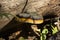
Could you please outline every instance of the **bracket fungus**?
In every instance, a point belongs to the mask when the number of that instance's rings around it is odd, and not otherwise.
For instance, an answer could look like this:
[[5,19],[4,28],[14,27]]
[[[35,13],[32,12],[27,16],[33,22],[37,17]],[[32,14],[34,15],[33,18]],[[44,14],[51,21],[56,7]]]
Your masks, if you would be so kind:
[[42,16],[37,14],[38,13],[31,13],[33,14],[29,13],[30,14],[26,13],[21,13],[23,14],[19,14],[20,19],[18,20],[21,22],[34,24],[40,24],[44,22],[42,21],[44,21]]

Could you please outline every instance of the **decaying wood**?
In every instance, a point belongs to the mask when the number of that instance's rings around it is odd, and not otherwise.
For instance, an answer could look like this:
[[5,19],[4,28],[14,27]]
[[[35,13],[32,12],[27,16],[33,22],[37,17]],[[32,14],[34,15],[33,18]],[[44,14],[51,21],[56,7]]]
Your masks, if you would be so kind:
[[[28,0],[28,3],[25,9],[25,11],[29,12],[27,13],[33,12],[37,12],[37,14],[44,16],[47,14],[47,15],[52,13],[55,15],[58,15],[59,17],[60,13],[60,0]],[[25,4],[26,0],[0,0],[0,7],[1,5],[0,9],[0,13],[6,12],[4,13],[10,13],[14,15],[16,15],[20,13],[21,13],[22,10]],[[1,19],[0,22],[0,30],[2,28],[9,23],[12,19],[13,17],[10,16],[10,18],[11,20],[7,20],[9,19],[5,20],[6,18],[5,19]],[[53,13],[53,12],[54,12],[55,13]],[[2,20],[2,21],[1,22],[1,20]]]
[[[21,11],[23,8],[25,4],[25,0],[0,0],[0,5],[1,5],[0,9],[0,13],[6,12],[4,13],[10,13],[14,15],[16,15],[21,12]],[[10,20],[9,20],[5,17],[1,19],[0,20],[0,29],[4,27],[6,25],[11,21],[13,17],[12,16],[8,16],[10,17]]]

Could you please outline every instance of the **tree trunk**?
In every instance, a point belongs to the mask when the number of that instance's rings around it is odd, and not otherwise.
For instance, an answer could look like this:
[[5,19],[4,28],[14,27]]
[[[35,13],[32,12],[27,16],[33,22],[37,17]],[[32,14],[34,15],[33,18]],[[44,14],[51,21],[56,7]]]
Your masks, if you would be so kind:
[[[33,12],[37,12],[37,14],[44,16],[47,14],[51,14],[47,12],[56,12],[55,13],[55,14],[59,16],[60,14],[60,2],[59,4],[60,1],[58,0],[28,0],[28,3],[24,11],[27,11],[28,13]],[[26,2],[26,0],[0,0],[0,7],[1,5],[0,10],[1,10],[0,13],[4,13],[2,12],[9,13],[15,15],[20,14]],[[3,19],[0,19],[0,30],[2,28],[10,22],[13,18],[14,17],[10,16],[9,15],[10,19],[9,21],[5,16]],[[54,13],[53,13],[53,14],[54,14]]]

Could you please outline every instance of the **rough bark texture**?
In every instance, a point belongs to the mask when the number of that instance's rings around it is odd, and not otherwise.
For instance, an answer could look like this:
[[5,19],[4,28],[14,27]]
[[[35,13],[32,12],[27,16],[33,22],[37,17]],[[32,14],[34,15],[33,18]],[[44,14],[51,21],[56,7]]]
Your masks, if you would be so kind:
[[[0,0],[0,5],[1,5],[0,9],[0,13],[4,13],[2,12],[7,13],[9,13],[14,15],[18,15],[16,14],[20,13],[24,6],[26,1],[24,0]],[[1,19],[0,20],[0,30],[2,28],[11,21],[13,17],[12,16],[8,16],[10,17],[10,20],[9,20],[5,17]]]
[[[60,0],[28,0],[28,3],[25,9],[25,11],[27,11],[29,14],[30,12],[37,12],[39,15],[45,16],[46,14],[49,14],[48,12],[54,12],[57,15],[59,16],[60,15]],[[2,6],[0,8],[1,11],[0,12],[2,13],[5,12],[5,13],[10,13],[14,15],[16,15],[18,14],[21,13],[22,10],[25,4],[26,0],[0,0],[0,5]],[[10,16],[10,20],[7,19],[6,18],[0,19],[0,29],[2,28],[12,20],[13,17]],[[6,20],[5,19],[6,19]]]

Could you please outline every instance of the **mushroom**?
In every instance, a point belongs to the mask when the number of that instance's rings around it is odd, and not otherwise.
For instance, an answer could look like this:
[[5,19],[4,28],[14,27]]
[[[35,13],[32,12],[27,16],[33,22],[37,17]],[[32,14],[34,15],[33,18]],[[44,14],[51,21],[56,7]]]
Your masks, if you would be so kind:
[[23,14],[19,14],[20,19],[18,20],[21,22],[34,24],[40,24],[44,22],[42,21],[44,21],[42,16],[37,14],[38,13],[29,13],[31,14],[25,13],[21,13]]
[[43,23],[43,20],[38,19],[40,20],[34,20],[30,18],[21,18],[19,19],[23,22],[25,19],[26,21],[24,22],[34,24],[39,24]]

